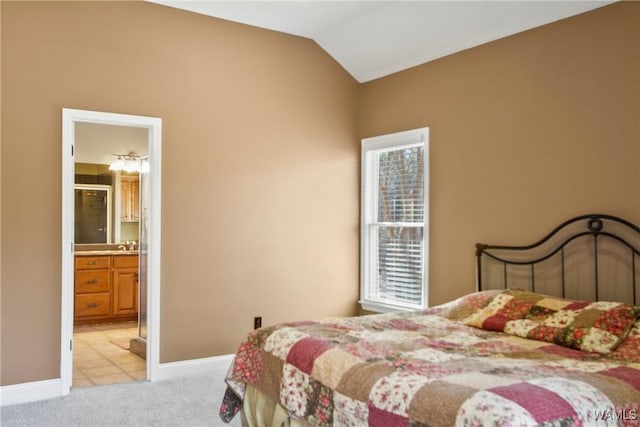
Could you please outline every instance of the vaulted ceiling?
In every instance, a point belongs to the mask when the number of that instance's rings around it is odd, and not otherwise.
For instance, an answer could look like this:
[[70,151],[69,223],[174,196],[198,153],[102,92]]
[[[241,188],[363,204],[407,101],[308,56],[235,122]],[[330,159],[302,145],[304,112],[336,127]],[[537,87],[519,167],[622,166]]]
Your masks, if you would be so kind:
[[232,21],[313,39],[352,75],[359,82],[369,81],[463,50],[523,31],[604,6],[613,1],[570,1],[566,0],[544,1],[407,1],[400,0],[370,1],[203,1],[149,0],[156,3]]

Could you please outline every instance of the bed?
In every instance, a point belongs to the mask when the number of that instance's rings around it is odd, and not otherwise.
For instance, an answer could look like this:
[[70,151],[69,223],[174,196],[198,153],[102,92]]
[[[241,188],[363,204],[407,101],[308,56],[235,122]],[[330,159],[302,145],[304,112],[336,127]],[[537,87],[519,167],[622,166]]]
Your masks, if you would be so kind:
[[640,306],[636,305],[640,272],[637,266],[640,255],[640,227],[611,215],[578,216],[562,223],[540,241],[528,246],[503,246],[483,244],[476,245],[477,269],[476,291],[445,304],[423,310],[279,324],[251,331],[240,345],[226,379],[228,387],[219,414],[227,422],[240,412],[243,425],[254,426],[588,426],[640,425]]

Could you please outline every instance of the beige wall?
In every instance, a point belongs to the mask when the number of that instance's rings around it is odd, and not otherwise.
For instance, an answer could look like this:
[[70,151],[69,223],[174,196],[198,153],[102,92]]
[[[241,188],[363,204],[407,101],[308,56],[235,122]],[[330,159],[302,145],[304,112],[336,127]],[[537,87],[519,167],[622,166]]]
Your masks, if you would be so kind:
[[[607,211],[640,222],[640,161],[639,4],[618,4],[479,47],[364,85],[359,86],[313,42],[143,3],[2,3],[2,124],[1,187],[2,385],[59,377],[61,107],[66,107],[156,116],[163,118],[163,214],[161,362],[232,353],[255,315],[262,315],[265,323],[355,313],[358,287],[359,138],[422,126],[431,126],[431,304],[439,303],[473,290],[473,244],[477,241],[516,243],[532,239],[567,216],[588,211]],[[35,172],[27,174],[19,164],[27,153]]]
[[640,213],[640,3],[623,2],[491,43],[363,85],[361,95],[361,137],[425,126],[430,126],[430,304],[437,304],[474,290],[474,243],[479,242],[501,244],[526,244],[540,237],[554,225],[574,215],[596,211],[620,215],[638,223]]
[[139,2],[2,2],[2,229],[1,278],[2,282],[1,385],[59,378],[60,348],[61,248],[61,109],[65,107],[162,117],[163,123],[161,362],[166,362],[232,353],[258,314],[266,324],[305,318],[355,314],[358,289],[358,184],[357,83],[317,45],[309,40],[204,17],[153,4]]

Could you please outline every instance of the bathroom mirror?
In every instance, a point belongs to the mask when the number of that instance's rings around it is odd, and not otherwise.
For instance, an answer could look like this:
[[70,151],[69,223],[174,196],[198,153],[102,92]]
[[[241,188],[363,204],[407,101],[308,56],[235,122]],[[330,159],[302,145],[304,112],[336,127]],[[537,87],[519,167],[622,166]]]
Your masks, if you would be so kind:
[[75,233],[74,240],[76,244],[118,244],[128,242],[140,242],[140,172],[112,171],[109,167],[117,161],[127,157],[132,153],[136,153],[136,159],[148,156],[148,129],[131,127],[79,122],[75,126],[76,149],[75,156]]
[[109,169],[109,165],[76,163],[74,191],[75,203],[74,230],[75,228],[74,240],[75,244],[87,244],[98,243],[103,244],[131,242],[139,242],[140,205],[139,200],[139,173],[114,172]]

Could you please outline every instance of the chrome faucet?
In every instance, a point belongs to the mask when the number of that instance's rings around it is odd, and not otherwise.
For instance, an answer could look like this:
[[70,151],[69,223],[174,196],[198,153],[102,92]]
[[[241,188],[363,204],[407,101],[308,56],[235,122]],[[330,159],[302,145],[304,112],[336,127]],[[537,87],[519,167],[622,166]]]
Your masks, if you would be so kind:
[[118,250],[126,251],[127,249],[128,248],[124,245],[119,245],[118,248]]

